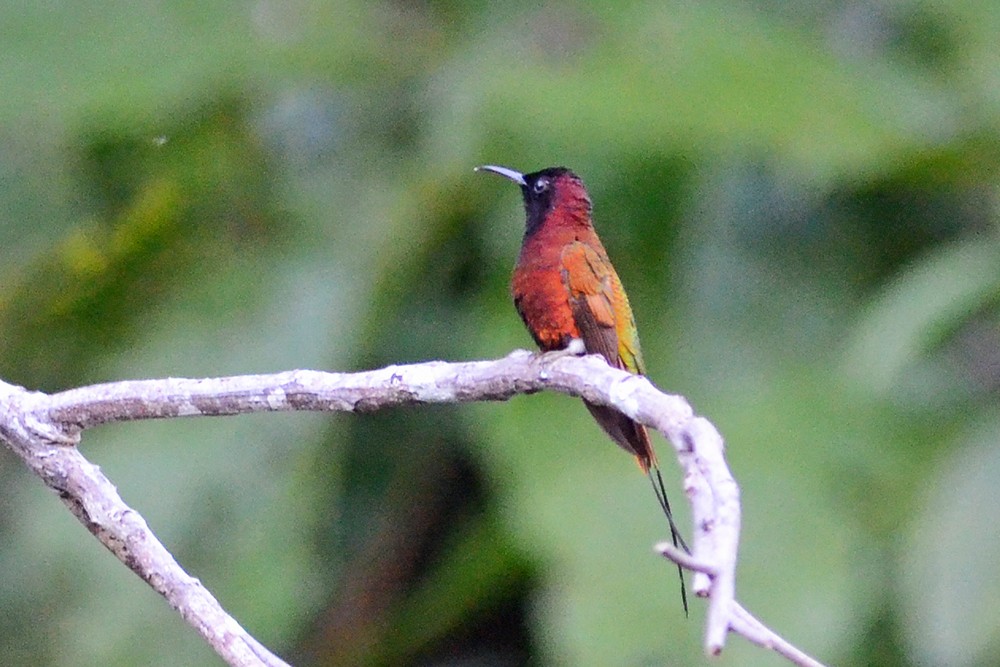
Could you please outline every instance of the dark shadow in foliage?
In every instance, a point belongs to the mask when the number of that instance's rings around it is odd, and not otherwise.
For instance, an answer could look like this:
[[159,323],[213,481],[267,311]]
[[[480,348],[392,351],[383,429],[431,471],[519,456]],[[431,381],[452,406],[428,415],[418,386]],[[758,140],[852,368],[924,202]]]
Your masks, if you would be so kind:
[[[320,665],[432,665],[442,660],[485,659],[491,664],[525,664],[534,653],[528,633],[528,602],[534,583],[533,567],[506,534],[491,508],[491,495],[473,456],[476,433],[461,416],[462,406],[426,406],[420,409],[352,416],[344,455],[317,460],[317,465],[330,467],[328,474],[343,480],[342,494],[329,502],[343,511],[326,526],[318,550],[330,554],[331,562],[346,562],[327,604],[300,643],[299,662]],[[408,360],[453,357],[459,335],[474,335],[474,327],[462,318],[491,272],[484,265],[486,254],[475,217],[460,210],[434,221],[428,244],[415,250],[374,297],[376,320],[370,324],[367,349],[359,350],[358,367],[373,367]]]
[[331,562],[343,562],[337,584],[331,589],[329,601],[300,645],[297,662],[316,665],[403,665],[431,664],[430,656],[445,655],[452,659],[489,653],[494,664],[522,664],[531,651],[526,625],[527,601],[533,578],[529,564],[504,534],[490,511],[483,482],[458,440],[459,422],[449,409],[424,409],[418,414],[410,410],[357,417],[351,427],[346,460],[341,459],[338,472],[344,479],[343,495],[334,501],[344,511],[321,539],[322,550],[331,553]]

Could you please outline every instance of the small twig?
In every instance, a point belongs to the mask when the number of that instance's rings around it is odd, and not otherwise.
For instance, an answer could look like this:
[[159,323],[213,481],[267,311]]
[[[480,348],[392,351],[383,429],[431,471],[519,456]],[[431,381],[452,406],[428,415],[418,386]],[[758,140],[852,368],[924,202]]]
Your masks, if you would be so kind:
[[[733,600],[730,604],[727,622],[729,630],[741,635],[752,643],[773,650],[788,659],[791,663],[805,667],[824,667],[821,663],[812,658],[788,642],[764,625],[737,602]],[[669,560],[693,572],[704,574],[711,577],[717,573],[712,565],[698,561],[691,555],[676,547],[672,543],[664,541],[657,544],[654,549]]]
[[734,602],[732,607],[731,620],[731,630],[743,636],[752,643],[772,650],[786,658],[793,664],[803,667],[825,667],[821,663],[803,652],[764,625],[738,603]]
[[673,445],[684,474],[684,488],[692,507],[694,530],[691,556],[662,548],[663,554],[695,572],[693,590],[708,600],[705,647],[712,656],[721,652],[727,632],[735,631],[801,665],[818,665],[751,617],[734,600],[736,562],[740,527],[739,489],[725,462],[723,439],[709,421],[695,416],[684,398],[661,393],[647,379],[609,366],[598,356],[579,357],[557,353],[539,355],[517,351],[500,360],[459,363],[429,362],[355,373],[329,373],[301,370],[274,374],[198,379],[165,379],[115,382],[79,388],[51,395],[31,392],[0,381],[0,437],[69,507],[86,527],[117,557],[158,592],[194,627],[230,665],[284,665],[234,621],[198,581],[186,574],[150,530],[140,515],[123,503],[110,481],[74,448],[83,430],[103,424],[157,418],[228,415],[294,410],[367,412],[397,405],[502,400],[518,395],[547,389],[584,398],[593,403],[612,406],[628,416],[663,433]]
[[692,556],[670,542],[665,541],[656,544],[653,549],[669,560],[692,572],[705,574],[711,576],[716,575],[716,570],[712,565],[699,561]]

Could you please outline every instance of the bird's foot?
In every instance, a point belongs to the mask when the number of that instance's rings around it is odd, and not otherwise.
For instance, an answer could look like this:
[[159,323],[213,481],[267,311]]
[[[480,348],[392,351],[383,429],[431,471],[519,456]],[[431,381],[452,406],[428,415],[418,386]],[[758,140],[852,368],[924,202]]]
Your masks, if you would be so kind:
[[544,380],[548,380],[548,365],[565,357],[571,356],[578,357],[586,354],[586,349],[582,339],[571,338],[565,348],[539,353],[539,359],[544,365],[539,374],[540,378]]
[[565,347],[561,349],[543,353],[547,355],[551,358],[557,358],[565,356],[582,356],[588,353],[587,352],[583,340],[579,338],[571,338]]

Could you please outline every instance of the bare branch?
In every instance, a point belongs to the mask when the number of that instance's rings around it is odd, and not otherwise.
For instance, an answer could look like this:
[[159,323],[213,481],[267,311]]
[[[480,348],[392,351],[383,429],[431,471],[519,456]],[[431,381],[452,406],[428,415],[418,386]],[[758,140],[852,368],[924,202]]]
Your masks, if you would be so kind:
[[695,557],[678,547],[674,546],[671,542],[664,541],[657,543],[653,549],[669,560],[694,573],[703,573],[710,577],[715,575],[716,571],[713,565],[699,561]]
[[551,390],[584,398],[593,403],[613,406],[628,416],[663,433],[672,444],[684,473],[684,489],[692,507],[694,534],[691,556],[660,546],[661,553],[694,572],[693,588],[699,596],[709,598],[704,647],[709,655],[719,655],[731,630],[802,665],[819,665],[759,623],[734,600],[735,574],[740,526],[740,491],[726,464],[723,439],[709,421],[696,416],[684,398],[659,392],[647,379],[609,366],[599,356],[577,357],[564,353],[534,354],[519,350],[499,360],[458,363],[428,362],[355,373],[331,373],[303,370],[271,374],[199,379],[161,379],[100,384],[47,395],[0,382],[0,437],[55,491],[89,530],[116,556],[169,601],[230,665],[280,665],[285,664],[248,635],[197,580],[187,575],[155,537],[139,514],[125,505],[110,482],[74,448],[83,430],[106,423],[185,416],[212,416],[295,410],[367,412],[398,405],[504,400],[519,394]]
[[53,400],[43,394],[34,393],[0,382],[0,438],[55,492],[77,518],[120,560],[162,596],[211,646],[229,665],[279,667],[287,664],[271,653],[238,624],[199,581],[186,573],[152,532],[141,515],[123,502],[115,487],[97,467],[84,458],[78,449],[65,445],[73,440],[63,430],[63,426],[46,420]]
[[824,667],[821,663],[806,654],[769,629],[739,604],[734,602],[732,610],[732,617],[730,625],[732,631],[742,635],[750,641],[763,647],[771,649],[788,659],[791,663],[804,667]]

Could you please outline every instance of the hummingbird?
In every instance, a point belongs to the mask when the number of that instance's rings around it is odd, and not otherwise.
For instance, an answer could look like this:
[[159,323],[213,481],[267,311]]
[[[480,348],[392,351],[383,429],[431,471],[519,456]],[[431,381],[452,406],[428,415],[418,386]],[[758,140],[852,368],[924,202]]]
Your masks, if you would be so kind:
[[[582,180],[566,167],[552,167],[526,174],[502,166],[484,165],[475,169],[501,175],[520,186],[526,214],[525,231],[519,256],[512,276],[511,291],[515,307],[535,342],[542,351],[566,350],[581,340],[585,353],[601,355],[610,365],[640,375],[645,373],[636,324],[626,292],[592,223],[592,203]],[[669,523],[673,545],[689,550],[674,522],[656,455],[647,428],[612,408],[584,402],[592,416],[614,442],[635,458],[641,470],[650,479],[659,504]],[[689,611],[682,568],[678,566],[682,603],[686,615]]]

